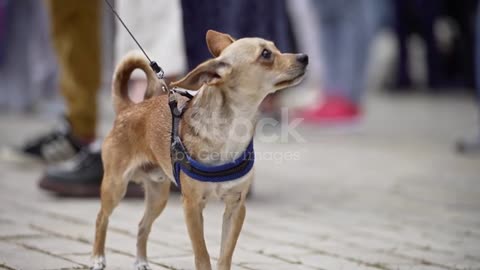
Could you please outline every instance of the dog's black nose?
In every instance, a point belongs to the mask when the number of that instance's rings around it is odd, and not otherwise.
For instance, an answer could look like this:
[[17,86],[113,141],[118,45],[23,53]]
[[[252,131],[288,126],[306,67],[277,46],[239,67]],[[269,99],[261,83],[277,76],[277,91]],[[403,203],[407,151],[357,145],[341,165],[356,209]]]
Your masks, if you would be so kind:
[[304,54],[299,54],[297,57],[297,61],[305,65],[307,65],[309,63],[309,59],[308,55]]

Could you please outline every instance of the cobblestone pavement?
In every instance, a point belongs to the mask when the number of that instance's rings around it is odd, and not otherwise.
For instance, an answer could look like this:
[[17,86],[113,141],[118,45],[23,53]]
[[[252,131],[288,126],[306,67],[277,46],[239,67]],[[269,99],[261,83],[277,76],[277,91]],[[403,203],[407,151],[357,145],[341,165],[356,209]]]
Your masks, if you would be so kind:
[[[299,160],[271,160],[267,157],[257,162],[256,181],[252,198],[248,201],[246,222],[234,256],[234,269],[267,270],[305,269],[434,270],[467,270],[480,269],[480,157],[460,157],[452,151],[455,138],[475,132],[475,108],[467,97],[402,97],[392,98],[377,96],[368,100],[368,116],[355,127],[324,129],[303,125],[296,129],[306,142],[280,141],[273,143],[257,143],[257,152],[295,153]],[[0,163],[0,269],[88,269],[95,217],[99,206],[98,199],[81,200],[55,197],[40,191],[35,184],[41,174],[41,167],[22,166]],[[149,243],[149,255],[153,269],[193,269],[193,258],[183,218],[179,196],[173,194],[164,213],[155,223]],[[107,242],[108,269],[131,269],[134,262],[136,226],[142,214],[144,203],[140,200],[124,200],[112,216]],[[45,130],[52,122],[36,116],[0,115],[0,142],[4,144],[17,143],[39,130]],[[205,212],[205,230],[212,260],[216,260],[219,250],[220,226],[222,207],[220,203],[210,203]]]

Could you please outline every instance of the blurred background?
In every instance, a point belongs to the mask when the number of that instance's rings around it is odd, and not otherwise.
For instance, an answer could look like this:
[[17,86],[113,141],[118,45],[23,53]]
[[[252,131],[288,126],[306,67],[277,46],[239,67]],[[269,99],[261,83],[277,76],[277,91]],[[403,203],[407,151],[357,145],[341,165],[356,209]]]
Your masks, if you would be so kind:
[[[300,116],[310,123],[319,124],[357,121],[368,113],[368,96],[380,96],[395,100],[406,96],[429,100],[442,99],[469,99],[473,104],[477,95],[475,90],[479,72],[476,67],[476,30],[477,0],[454,1],[412,0],[405,1],[381,0],[349,1],[266,1],[259,3],[252,1],[165,1],[155,2],[144,0],[135,5],[126,1],[111,1],[147,51],[165,69],[169,80],[177,79],[199,63],[210,57],[204,41],[205,30],[214,29],[228,33],[236,38],[257,36],[272,40],[283,52],[303,52],[309,54],[311,61],[308,78],[300,88],[267,98],[262,107],[263,114],[276,117],[281,107],[300,108]],[[96,110],[99,96],[108,96],[112,72],[116,63],[127,51],[138,48],[102,1],[94,1],[82,4],[30,1],[16,1],[2,0],[0,14],[0,111],[4,114],[64,116],[73,139],[80,141],[73,147],[75,151],[106,133],[97,129],[97,118],[104,117]],[[135,74],[132,79],[132,98],[140,98],[145,82],[141,74]],[[471,130],[464,130],[465,136],[474,136]]]
[[[267,97],[260,109],[263,117],[289,121],[286,117],[301,119],[300,129],[307,133],[341,131],[348,133],[379,131],[382,136],[393,139],[398,134],[419,134],[441,137],[443,145],[464,154],[478,152],[478,82],[480,74],[480,19],[476,1],[422,0],[407,0],[237,1],[203,0],[162,1],[144,0],[135,3],[125,0],[111,1],[149,55],[163,67],[168,81],[176,80],[200,63],[211,57],[205,45],[205,33],[209,28],[224,32],[236,38],[256,36],[272,40],[282,52],[303,52],[310,55],[310,66],[307,78],[300,87]],[[111,125],[114,116],[110,104],[109,90],[114,66],[129,50],[139,49],[103,1],[24,0],[20,1],[1,0],[0,7],[0,109],[2,113],[1,160],[22,164],[34,161],[47,165],[39,187],[66,196],[97,196],[102,173],[99,144]],[[141,101],[146,81],[141,73],[134,73],[130,81],[130,95],[133,100]],[[64,161],[74,162],[75,166],[63,166]],[[282,108],[288,108],[287,114],[282,114]],[[78,187],[89,187],[82,191]]]
[[[310,63],[307,78],[300,86],[267,97],[260,109],[262,119],[270,119],[268,127],[258,132],[256,150],[262,153],[282,153],[277,160],[268,155],[257,162],[257,177],[250,202],[253,206],[252,223],[246,223],[246,230],[254,233],[264,227],[266,234],[291,230],[300,234],[320,223],[333,230],[345,226],[332,234],[340,239],[353,230],[365,228],[374,234],[385,229],[387,237],[374,238],[385,244],[382,248],[402,247],[403,235],[419,235],[408,248],[436,253],[430,261],[452,269],[465,261],[478,266],[479,209],[480,151],[480,8],[476,0],[144,0],[138,1],[110,0],[145,50],[166,71],[166,81],[177,80],[201,62],[211,57],[205,43],[205,33],[209,29],[225,32],[236,38],[256,36],[272,40],[282,52],[302,52],[309,55]],[[111,79],[115,65],[128,51],[138,49],[104,2],[99,0],[68,1],[64,0],[0,0],[0,197],[4,198],[0,234],[21,223],[48,227],[53,217],[62,216],[68,224],[72,215],[82,220],[69,237],[88,239],[98,202],[82,199],[97,196],[103,172],[99,145],[115,120],[110,95]],[[140,103],[146,84],[145,76],[135,72],[130,81],[130,96]],[[126,225],[128,211],[142,209],[141,202],[132,202],[114,223],[121,229],[135,233],[135,224]],[[166,224],[179,224],[180,202],[174,202]],[[285,211],[292,217],[283,228],[271,229],[270,224],[283,220]],[[141,188],[131,184],[126,197],[143,197]],[[425,249],[433,244],[443,244],[451,253]],[[28,212],[45,218],[32,219],[15,216]],[[251,235],[239,244],[247,249],[249,241],[260,241]],[[308,265],[308,259],[290,258],[281,263],[298,260]],[[268,237],[260,245],[279,244]],[[358,234],[360,246],[369,237]],[[267,211],[274,216],[270,222],[263,217]],[[311,219],[311,216],[327,216],[328,220]],[[6,255],[6,265],[17,264]],[[82,263],[84,258],[78,260],[68,255],[69,260]],[[294,159],[287,159],[285,153],[293,153]],[[414,269],[399,267],[378,269]],[[459,253],[456,259],[446,257]],[[252,264],[247,269],[258,269]]]

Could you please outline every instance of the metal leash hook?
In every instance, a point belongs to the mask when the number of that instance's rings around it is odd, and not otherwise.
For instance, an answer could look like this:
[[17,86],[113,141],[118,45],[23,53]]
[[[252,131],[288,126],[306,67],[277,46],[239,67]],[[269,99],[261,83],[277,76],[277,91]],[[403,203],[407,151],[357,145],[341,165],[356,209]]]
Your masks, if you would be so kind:
[[154,61],[150,61],[150,66],[154,71],[157,75],[158,78],[162,80],[164,79],[164,72],[162,68],[157,64],[158,63]]

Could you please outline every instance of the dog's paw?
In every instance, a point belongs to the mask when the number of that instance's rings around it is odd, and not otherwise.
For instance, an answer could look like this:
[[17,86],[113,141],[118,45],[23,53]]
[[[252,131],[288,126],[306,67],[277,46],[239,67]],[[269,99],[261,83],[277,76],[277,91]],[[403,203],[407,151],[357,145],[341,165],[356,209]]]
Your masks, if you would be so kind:
[[98,256],[100,257],[95,257],[93,261],[93,265],[91,269],[92,270],[104,270],[106,266],[106,261],[104,256]]
[[148,264],[148,262],[144,261],[136,261],[134,265],[134,270],[152,270],[152,269]]

